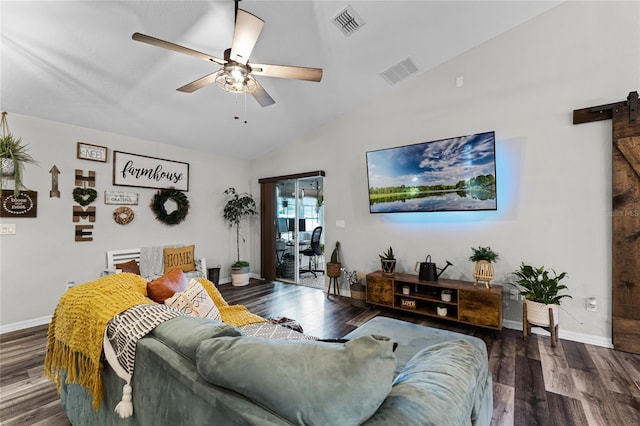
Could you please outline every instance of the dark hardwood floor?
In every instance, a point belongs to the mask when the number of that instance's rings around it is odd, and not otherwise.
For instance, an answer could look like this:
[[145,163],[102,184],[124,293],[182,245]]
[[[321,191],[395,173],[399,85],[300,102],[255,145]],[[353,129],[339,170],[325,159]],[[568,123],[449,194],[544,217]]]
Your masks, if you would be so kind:
[[[243,304],[252,312],[265,317],[283,316],[297,320],[305,328],[305,333],[323,338],[341,337],[373,317],[383,315],[429,326],[447,329],[479,337],[487,344],[490,367],[494,382],[494,408],[492,425],[559,425],[640,426],[640,356],[560,339],[557,348],[550,348],[550,338],[534,335],[524,342],[521,332],[505,329],[499,332],[470,327],[463,327],[444,321],[432,320],[396,311],[352,307],[349,299],[326,295],[324,291],[300,286],[278,283],[265,283],[253,280],[248,287],[221,286],[220,291],[230,304]],[[42,376],[47,326],[42,326],[0,335],[0,425],[68,425],[69,423],[61,409],[55,386]]]

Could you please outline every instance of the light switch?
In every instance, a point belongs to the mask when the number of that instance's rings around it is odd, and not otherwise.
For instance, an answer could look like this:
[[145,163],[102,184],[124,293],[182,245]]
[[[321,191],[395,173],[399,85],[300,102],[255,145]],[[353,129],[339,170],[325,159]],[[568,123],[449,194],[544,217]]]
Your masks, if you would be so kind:
[[345,221],[343,220],[336,220],[336,228],[345,228]]
[[14,224],[0,224],[0,234],[5,235],[12,235],[16,234],[16,225]]

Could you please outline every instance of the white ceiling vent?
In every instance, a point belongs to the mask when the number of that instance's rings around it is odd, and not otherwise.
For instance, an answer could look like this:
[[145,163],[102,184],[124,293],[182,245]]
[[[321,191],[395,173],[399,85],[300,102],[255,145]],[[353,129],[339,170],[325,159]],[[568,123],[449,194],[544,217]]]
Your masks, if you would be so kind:
[[365,24],[361,17],[356,13],[350,5],[349,5],[341,11],[332,19],[334,23],[347,37],[356,31]]
[[382,72],[380,74],[389,84],[393,85],[406,78],[412,74],[418,71],[418,68],[410,57],[408,57],[403,60]]

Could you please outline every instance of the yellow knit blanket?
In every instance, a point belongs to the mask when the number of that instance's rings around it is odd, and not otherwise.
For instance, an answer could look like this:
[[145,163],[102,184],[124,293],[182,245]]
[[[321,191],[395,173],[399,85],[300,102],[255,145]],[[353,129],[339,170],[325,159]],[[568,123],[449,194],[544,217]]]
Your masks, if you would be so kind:
[[233,325],[237,327],[253,323],[263,322],[267,322],[267,320],[248,311],[246,307],[242,305],[228,305],[214,284],[203,278],[197,279],[207,292],[220,312],[222,317],[222,322]]
[[[121,273],[108,276],[71,288],[61,298],[52,317],[47,336],[47,349],[44,368],[45,375],[55,383],[59,393],[61,384],[61,377],[63,370],[67,373],[66,383],[78,384],[86,388],[93,398],[93,409],[98,410],[102,400],[103,391],[101,374],[103,367],[100,358],[102,352],[103,336],[108,323],[114,316],[136,305],[154,303],[147,295],[147,281],[138,275],[126,273]],[[221,312],[223,322],[237,326],[266,321],[265,319],[251,313],[242,305],[229,306],[222,296],[212,283],[205,279],[198,279]]]

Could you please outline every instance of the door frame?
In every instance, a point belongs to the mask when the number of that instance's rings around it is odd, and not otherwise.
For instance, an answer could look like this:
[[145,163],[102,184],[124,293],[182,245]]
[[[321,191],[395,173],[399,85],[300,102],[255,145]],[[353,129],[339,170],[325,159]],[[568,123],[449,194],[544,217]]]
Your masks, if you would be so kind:
[[325,172],[322,170],[279,176],[264,178],[259,179],[260,189],[260,229],[261,241],[260,245],[261,249],[261,275],[264,280],[274,280],[276,277],[276,267],[275,262],[276,254],[275,231],[276,227],[275,204],[275,184],[277,181],[320,176],[325,178]]

